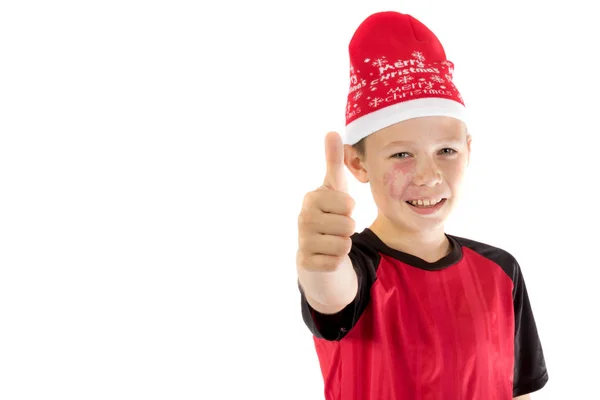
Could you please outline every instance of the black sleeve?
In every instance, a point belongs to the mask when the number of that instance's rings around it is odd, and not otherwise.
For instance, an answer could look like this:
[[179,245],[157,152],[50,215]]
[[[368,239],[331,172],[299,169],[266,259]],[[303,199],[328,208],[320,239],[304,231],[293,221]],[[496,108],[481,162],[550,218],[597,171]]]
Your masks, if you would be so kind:
[[544,387],[548,380],[548,374],[542,347],[539,337],[524,279],[518,263],[514,261],[513,279],[514,285],[513,290],[513,294],[515,318],[514,363],[513,397],[531,393]]
[[379,254],[365,244],[360,242],[358,234],[352,236],[353,243],[349,255],[358,278],[358,291],[356,296],[353,301],[342,310],[335,314],[328,315],[320,313],[312,308],[308,303],[302,287],[298,284],[301,296],[301,305],[303,320],[313,335],[319,338],[332,341],[342,339],[356,323],[369,303],[370,297],[370,290],[376,278],[376,269],[379,263]]

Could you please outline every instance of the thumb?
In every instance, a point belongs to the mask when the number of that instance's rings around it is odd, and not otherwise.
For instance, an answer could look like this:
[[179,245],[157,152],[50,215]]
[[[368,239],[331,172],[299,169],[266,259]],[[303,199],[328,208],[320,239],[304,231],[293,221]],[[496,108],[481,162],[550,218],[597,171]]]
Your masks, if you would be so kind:
[[337,132],[330,132],[326,135],[325,142],[326,165],[327,167],[324,185],[331,189],[347,193],[347,183],[344,166],[344,149],[341,137]]

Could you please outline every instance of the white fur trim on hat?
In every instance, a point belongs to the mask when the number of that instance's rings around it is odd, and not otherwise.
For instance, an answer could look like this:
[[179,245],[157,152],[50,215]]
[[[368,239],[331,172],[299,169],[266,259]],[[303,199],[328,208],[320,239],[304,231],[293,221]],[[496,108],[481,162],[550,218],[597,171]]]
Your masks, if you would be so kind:
[[379,130],[399,122],[414,118],[428,116],[448,116],[461,120],[466,123],[466,110],[464,106],[456,101],[450,99],[440,98],[421,98],[397,103],[380,109],[365,115],[353,121],[346,126],[345,134],[343,139],[345,144],[353,145],[362,139]]

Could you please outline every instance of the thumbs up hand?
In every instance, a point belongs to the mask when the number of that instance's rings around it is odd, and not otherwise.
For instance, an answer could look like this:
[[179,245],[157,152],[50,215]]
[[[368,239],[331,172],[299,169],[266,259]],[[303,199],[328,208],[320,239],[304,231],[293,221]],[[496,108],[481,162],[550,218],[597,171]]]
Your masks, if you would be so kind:
[[317,189],[306,194],[298,220],[299,237],[299,244],[297,258],[298,267],[310,271],[321,272],[334,271],[347,261],[347,256],[350,251],[352,243],[350,238],[355,229],[355,221],[350,217],[356,202],[347,194],[347,183],[345,172],[343,143],[340,135],[335,132],[330,132],[325,138],[326,173],[323,185]]

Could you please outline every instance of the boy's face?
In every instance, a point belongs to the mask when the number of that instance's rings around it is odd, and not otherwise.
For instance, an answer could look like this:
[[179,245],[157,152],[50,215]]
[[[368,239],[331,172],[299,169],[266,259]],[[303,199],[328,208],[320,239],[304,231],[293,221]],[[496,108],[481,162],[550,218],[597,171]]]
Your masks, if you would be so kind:
[[[345,146],[345,163],[358,180],[364,183],[369,182],[375,202],[379,211],[379,218],[384,218],[395,225],[411,231],[419,231],[430,230],[442,227],[449,214],[455,206],[460,190],[466,168],[469,162],[471,138],[463,122],[450,117],[435,116],[415,118],[395,124],[372,134],[365,141],[365,156],[359,157],[355,149],[348,145]],[[443,199],[439,204],[428,208],[425,201],[436,202]],[[423,200],[422,206],[408,204],[416,200]]]

